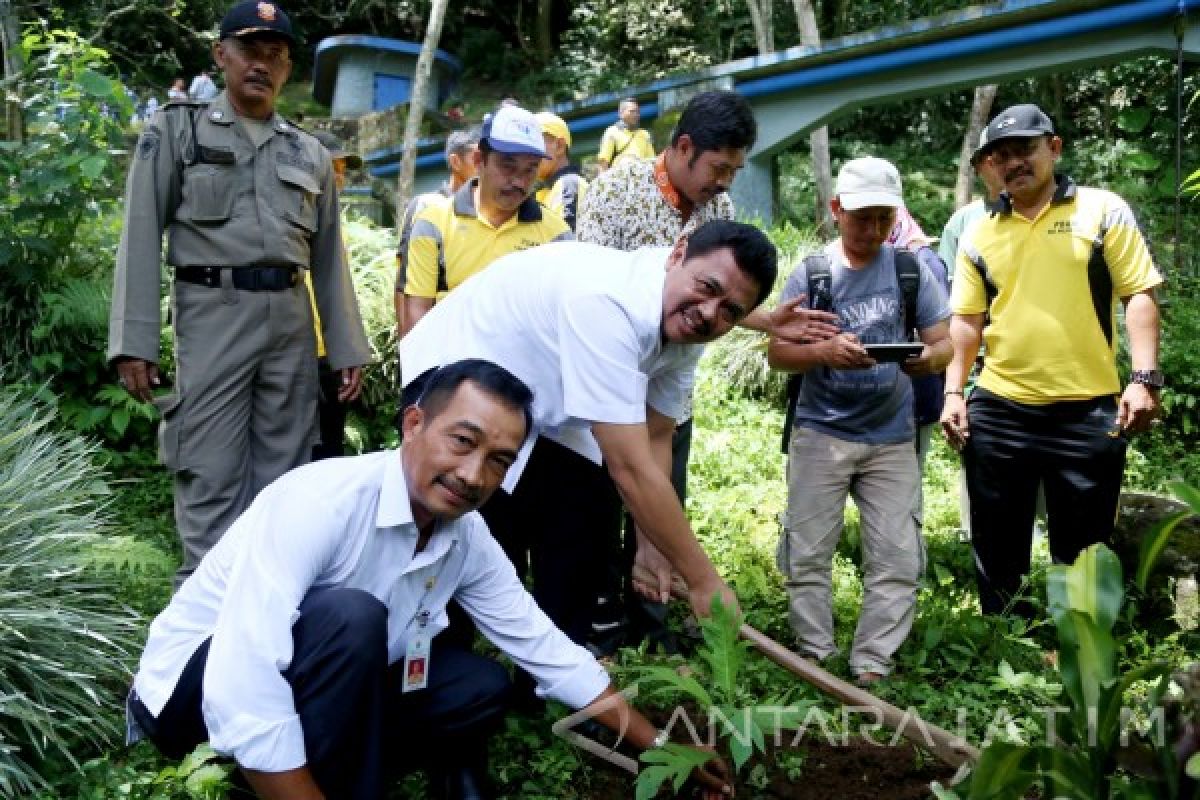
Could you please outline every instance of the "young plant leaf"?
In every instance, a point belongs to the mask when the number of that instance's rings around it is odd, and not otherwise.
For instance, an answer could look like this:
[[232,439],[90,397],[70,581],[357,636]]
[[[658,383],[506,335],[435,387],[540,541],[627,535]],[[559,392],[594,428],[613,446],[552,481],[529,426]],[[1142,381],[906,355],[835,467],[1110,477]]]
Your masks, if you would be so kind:
[[1175,529],[1181,521],[1191,516],[1192,512],[1180,511],[1155,523],[1143,538],[1140,547],[1138,565],[1135,577],[1135,584],[1140,591],[1144,592],[1153,568]]
[[1088,615],[1101,630],[1110,631],[1118,615],[1123,598],[1123,581],[1120,563],[1115,554],[1103,544],[1096,544],[1084,550],[1072,565],[1053,565],[1047,572],[1047,596],[1050,613],[1057,623],[1060,616],[1074,610]]
[[1190,485],[1182,481],[1171,481],[1167,485],[1176,498],[1185,503],[1191,510],[1193,514],[1200,515],[1200,489]]
[[650,800],[666,782],[671,781],[676,793],[681,789],[694,769],[708,762],[712,757],[712,753],[692,747],[670,742],[659,748],[654,748],[644,751],[639,758],[644,763],[650,765],[639,772],[636,782],[636,800]]
[[645,697],[673,693],[692,700],[705,709],[714,705],[711,695],[698,681],[694,676],[681,674],[675,668],[660,666],[639,667],[631,671],[637,676],[640,692],[645,684]]
[[732,703],[736,695],[738,674],[751,645],[738,639],[739,620],[734,607],[728,607],[714,594],[710,617],[700,622],[705,645],[699,649],[697,654],[707,667],[720,702]]

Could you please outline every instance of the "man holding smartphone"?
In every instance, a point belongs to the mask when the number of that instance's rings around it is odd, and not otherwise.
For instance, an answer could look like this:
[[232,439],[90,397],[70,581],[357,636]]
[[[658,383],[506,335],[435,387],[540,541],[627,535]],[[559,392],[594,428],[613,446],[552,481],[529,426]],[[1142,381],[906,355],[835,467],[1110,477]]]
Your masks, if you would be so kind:
[[[910,255],[885,244],[903,202],[901,180],[894,164],[869,156],[849,161],[840,171],[831,207],[841,235],[823,250],[804,259],[785,284],[780,303],[808,294],[812,307],[836,314],[839,334],[808,345],[771,337],[768,354],[772,367],[803,374],[789,446],[788,499],[778,563],[787,580],[791,621],[801,655],[821,661],[835,653],[831,590],[832,556],[842,529],[846,495],[851,493],[861,514],[864,582],[863,608],[849,659],[851,671],[866,685],[889,674],[893,655],[911,630],[919,578],[923,568],[923,547],[914,511],[920,479],[916,456],[911,377],[940,372],[951,358],[946,293],[929,270]],[[906,358],[889,358],[914,327],[920,335],[919,353]],[[873,359],[866,347],[892,344],[879,350]],[[915,291],[902,288],[910,275]]]

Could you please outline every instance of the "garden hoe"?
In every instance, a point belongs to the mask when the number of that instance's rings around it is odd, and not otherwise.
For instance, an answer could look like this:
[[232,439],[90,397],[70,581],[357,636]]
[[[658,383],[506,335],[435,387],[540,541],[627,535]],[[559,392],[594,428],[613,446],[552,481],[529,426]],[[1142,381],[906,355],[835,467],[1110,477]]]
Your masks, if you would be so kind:
[[[963,766],[975,763],[979,757],[979,750],[961,738],[920,718],[913,709],[903,710],[833,675],[809,660],[801,657],[748,624],[742,623],[739,630],[740,636],[750,643],[769,659],[830,696],[849,706],[878,711],[880,722],[889,729],[897,732],[915,745],[931,753],[946,764],[959,769],[959,776],[964,774]],[[680,577],[676,575],[672,587],[672,596],[687,603],[688,597],[687,588]],[[653,584],[656,580],[639,566],[635,566],[635,572],[644,582]]]

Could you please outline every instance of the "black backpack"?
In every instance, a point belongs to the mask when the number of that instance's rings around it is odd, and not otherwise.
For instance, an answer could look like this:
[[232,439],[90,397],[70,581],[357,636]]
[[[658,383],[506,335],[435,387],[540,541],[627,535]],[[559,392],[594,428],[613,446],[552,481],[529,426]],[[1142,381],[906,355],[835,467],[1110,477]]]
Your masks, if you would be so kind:
[[[920,283],[920,267],[915,255],[904,249],[894,249],[894,259],[897,281],[903,299],[902,316],[902,327],[907,341],[916,341],[916,322],[918,295]],[[809,307],[817,310],[832,311],[832,274],[830,260],[826,253],[818,252],[803,259],[807,274]],[[803,377],[803,374],[794,374],[789,377],[787,385],[787,404],[781,442],[782,451],[787,454]]]

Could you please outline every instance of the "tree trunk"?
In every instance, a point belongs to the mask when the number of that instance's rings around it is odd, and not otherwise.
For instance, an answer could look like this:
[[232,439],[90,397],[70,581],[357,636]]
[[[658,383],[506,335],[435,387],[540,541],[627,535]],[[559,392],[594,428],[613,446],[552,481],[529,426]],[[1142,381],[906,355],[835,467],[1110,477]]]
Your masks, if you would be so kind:
[[433,0],[424,41],[417,62],[402,143],[402,160],[397,180],[396,207],[396,220],[399,225],[403,215],[403,210],[413,193],[417,146],[424,109],[424,99],[430,83],[434,56],[439,42],[448,0]]
[[760,55],[763,55],[774,52],[773,0],[746,0],[755,34],[756,46]]
[[5,116],[7,140],[18,142],[24,142],[24,134],[20,85],[20,78],[23,68],[23,55],[21,49],[20,28],[16,10],[11,0],[0,0],[0,47],[3,51],[4,64]]
[[542,64],[549,63],[553,55],[552,27],[554,0],[537,0],[537,14],[535,36],[535,46]]
[[978,146],[981,132],[987,123],[997,90],[997,85],[976,86],[966,132],[964,136],[960,157],[959,169],[955,187],[955,209],[960,208],[971,201],[971,190],[974,174],[970,162],[971,155]]
[[[832,234],[834,226],[830,204],[833,194],[833,181],[830,158],[828,128],[823,126],[811,132],[809,139],[813,170],[816,200],[815,219],[818,231],[825,234]],[[816,20],[815,13],[811,0],[793,0],[802,44],[808,47],[818,47],[820,43],[820,35]]]

